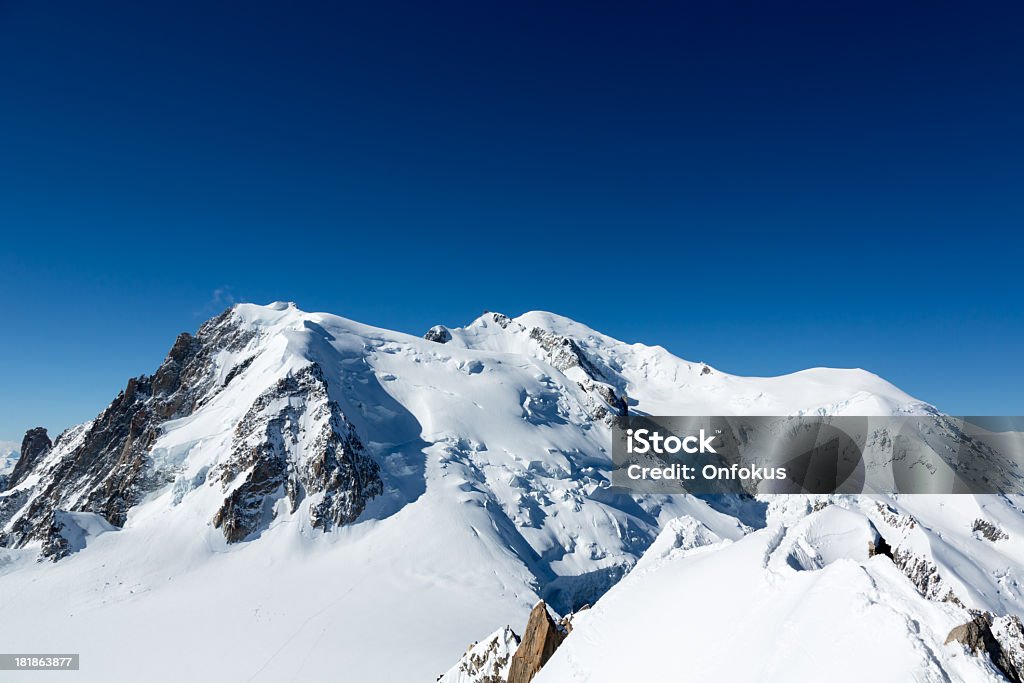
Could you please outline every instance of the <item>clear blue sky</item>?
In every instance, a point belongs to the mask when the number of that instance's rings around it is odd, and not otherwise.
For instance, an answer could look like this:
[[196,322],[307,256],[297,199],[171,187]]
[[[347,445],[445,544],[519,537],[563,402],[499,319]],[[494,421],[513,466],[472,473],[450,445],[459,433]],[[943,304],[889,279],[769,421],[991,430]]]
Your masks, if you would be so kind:
[[662,344],[680,356],[741,374],[776,374],[819,365],[868,368],[951,413],[1024,414],[1022,275],[1024,208],[1024,46],[1020,3],[558,3],[379,3],[55,2],[0,2],[0,306],[0,439],[16,439],[37,423],[55,431],[97,414],[132,375],[154,370],[180,330],[192,330],[231,300],[293,300],[306,310],[327,310],[369,323],[419,334],[433,324],[463,325],[487,308],[514,315],[533,308],[557,311],[625,340]]

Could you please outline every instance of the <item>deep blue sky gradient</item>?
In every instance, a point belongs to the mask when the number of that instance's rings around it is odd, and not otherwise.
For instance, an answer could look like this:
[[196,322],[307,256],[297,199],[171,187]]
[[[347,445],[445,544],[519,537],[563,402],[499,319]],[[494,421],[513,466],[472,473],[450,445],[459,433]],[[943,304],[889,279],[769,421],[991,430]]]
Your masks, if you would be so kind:
[[0,2],[0,306],[0,439],[15,439],[37,423],[56,431],[97,414],[132,375],[154,370],[175,338],[233,301],[295,300],[300,306],[419,334],[433,324],[463,325],[487,308],[515,315],[530,309],[553,310],[625,340],[662,344],[678,355],[740,374],[777,374],[820,365],[867,368],[953,414],[1024,414],[1022,274],[1024,211],[1024,49],[1019,32],[1024,13],[1020,3],[480,3]]

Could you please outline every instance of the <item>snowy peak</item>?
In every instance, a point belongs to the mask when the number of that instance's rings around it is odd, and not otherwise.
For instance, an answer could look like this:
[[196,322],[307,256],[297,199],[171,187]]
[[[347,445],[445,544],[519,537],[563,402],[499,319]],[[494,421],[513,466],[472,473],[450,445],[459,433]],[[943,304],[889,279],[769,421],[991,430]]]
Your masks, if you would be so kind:
[[19,450],[15,448],[0,444],[0,475],[6,475],[11,472],[20,456]]
[[[181,333],[155,374],[136,377],[95,420],[44,444],[45,432],[32,436],[29,452],[12,471],[0,504],[3,544],[18,547],[37,541],[53,556],[53,514],[57,511],[97,513],[116,528],[124,525],[132,508],[153,493],[170,485],[175,506],[193,491],[214,489],[220,492],[209,518],[231,543],[255,536],[277,518],[294,518],[314,528],[326,529],[356,521],[371,500],[381,495],[392,512],[419,495],[414,454],[391,444],[402,433],[408,443],[503,444],[512,460],[499,462],[472,445],[474,463],[491,462],[535,493],[536,472],[524,473],[516,462],[525,455],[530,468],[577,477],[598,462],[607,463],[605,429],[614,416],[627,414],[800,414],[806,412],[881,414],[934,410],[865,372],[817,369],[778,378],[741,378],[676,358],[662,348],[623,343],[556,314],[534,311],[515,318],[488,312],[463,329],[436,328],[424,339],[367,326],[334,315],[302,312],[294,303],[276,302],[267,306],[240,304],[205,323],[195,335]],[[518,444],[536,442],[536,426],[549,429],[543,457],[516,453]],[[513,520],[529,517],[521,503],[504,505]],[[465,419],[485,408],[489,419]]]
[[860,369],[816,368],[778,377],[743,377],[725,373],[706,364],[682,360],[661,347],[622,342],[560,315],[534,310],[513,319],[499,313],[486,313],[464,328],[447,330],[452,344],[471,349],[526,355],[543,361],[579,384],[598,385],[597,392],[614,412],[622,399],[634,414],[659,415],[792,415],[813,414],[880,415],[937,413],[933,406],[916,399],[874,374]]
[[11,445],[7,445],[4,443],[0,443],[0,491],[5,490],[9,485],[10,476],[16,466],[20,456],[20,451]]
[[[618,414],[783,415],[820,412],[889,414],[935,410],[866,372],[815,370],[777,378],[744,378],[677,358],[661,347],[624,343],[554,314],[533,312],[514,318],[490,312],[463,328],[433,328],[424,339],[277,302],[268,306],[238,305],[178,338],[155,373],[135,377],[98,417],[53,439],[37,434],[13,484],[0,486],[0,576],[11,585],[9,606],[53,625],[70,607],[45,601],[55,587],[75,597],[73,629],[89,623],[93,650],[104,652],[144,610],[161,603],[177,609],[185,592],[219,586],[202,625],[179,629],[189,647],[202,649],[258,610],[274,617],[252,640],[234,642],[240,657],[209,659],[210,675],[237,679],[240,660],[257,681],[295,677],[294,660],[321,678],[334,672],[341,652],[353,679],[376,680],[385,660],[395,681],[434,678],[465,653],[448,680],[480,680],[508,675],[518,643],[500,624],[522,625],[540,599],[558,616],[595,602],[621,581],[662,574],[669,562],[721,553],[749,555],[759,572],[791,570],[790,556],[806,575],[831,575],[850,562],[870,562],[868,545],[886,538],[899,574],[1002,616],[1014,602],[998,573],[975,582],[977,595],[961,589],[972,582],[954,552],[927,552],[944,544],[994,563],[972,539],[1013,537],[1019,531],[1007,509],[971,510],[968,526],[942,538],[875,510],[863,521],[831,514],[779,538],[758,531],[786,514],[749,498],[650,495],[611,488],[610,420]],[[172,661],[182,643],[169,641],[128,657],[141,668],[155,654]],[[542,670],[559,665],[560,653],[582,639],[570,634]],[[424,628],[424,615],[445,614],[445,628]],[[409,644],[408,655],[393,662],[393,642]],[[324,633],[336,634],[331,648],[314,647]],[[0,626],[0,636],[13,643],[20,631]],[[168,677],[184,678],[186,663],[168,670]],[[584,611],[572,632],[596,618]],[[781,538],[767,569],[766,548]],[[843,533],[829,546],[833,525]],[[467,652],[465,644],[492,632]],[[949,527],[938,517],[928,529]],[[138,603],[134,590],[152,593]],[[35,564],[40,555],[60,562]],[[993,619],[992,633],[1007,625]]]
[[[312,526],[325,529],[354,520],[382,486],[375,466],[336,403],[329,398],[321,368],[300,354],[283,352],[277,340],[304,320],[294,305],[238,306],[205,323],[195,336],[181,333],[155,374],[130,379],[126,387],[94,421],[61,435],[51,446],[43,429],[28,432],[20,461],[0,502],[3,545],[19,547],[39,541],[44,555],[56,560],[71,552],[57,522],[65,512],[97,514],[111,527],[123,527],[131,509],[153,492],[174,483],[176,499],[202,484],[219,487],[225,497],[211,520],[229,542],[240,541],[257,531],[276,515],[277,500],[286,496],[293,513],[305,499]],[[207,461],[183,483],[181,461],[163,445],[168,435],[188,435],[187,423],[205,419],[227,419],[232,429],[226,457]]]
[[46,454],[53,446],[45,428],[37,427],[27,431],[21,445],[20,452],[8,456],[7,460],[11,466],[3,474],[9,474],[7,481],[7,486],[13,486],[26,477],[42,456]]

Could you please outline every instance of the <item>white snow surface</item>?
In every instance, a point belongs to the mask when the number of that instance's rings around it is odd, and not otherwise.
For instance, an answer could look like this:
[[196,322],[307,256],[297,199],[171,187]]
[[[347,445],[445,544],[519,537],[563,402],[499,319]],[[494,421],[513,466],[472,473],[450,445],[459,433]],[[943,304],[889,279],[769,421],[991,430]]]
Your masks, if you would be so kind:
[[[957,643],[945,644],[949,631],[973,618],[966,607],[1019,616],[1023,613],[1024,544],[1001,541],[1001,548],[970,535],[971,522],[980,516],[1000,520],[1013,539],[1024,533],[1020,498],[924,495],[883,497],[827,497],[781,496],[770,498],[769,525],[735,541],[707,538],[692,544],[699,522],[683,518],[668,526],[634,570],[599,600],[593,608],[575,615],[573,632],[535,679],[537,683],[644,681],[873,681],[894,682],[1005,681],[986,657],[978,657]],[[926,598],[888,556],[868,556],[868,544],[882,528],[889,540],[920,536],[908,547],[938,569],[938,575],[963,603]]]
[[[579,662],[609,660],[633,623],[671,653],[692,637],[692,663],[701,661],[699,643],[745,644],[791,609],[798,618],[781,631],[798,648],[799,632],[870,614],[883,615],[854,634],[887,649],[908,628],[910,591],[881,589],[901,580],[877,558],[846,558],[871,531],[860,521],[835,520],[845,535],[833,543],[811,521],[803,532],[820,556],[803,551],[814,571],[763,565],[773,532],[751,530],[743,510],[716,509],[696,496],[608,495],[610,433],[606,422],[592,418],[594,378],[555,359],[532,331],[575,340],[606,384],[629,397],[631,411],[650,414],[770,415],[827,414],[888,415],[935,410],[867,371],[814,369],[782,377],[741,378],[677,358],[660,347],[623,343],[553,313],[531,312],[512,320],[487,313],[441,344],[280,303],[234,307],[238,323],[259,332],[242,352],[221,354],[213,371],[222,381],[240,361],[253,359],[244,371],[189,417],[166,424],[151,453],[154,463],[177,469],[176,481],[131,510],[125,528],[111,532],[93,519],[74,519],[82,549],[57,563],[37,562],[37,548],[0,551],[0,641],[7,652],[81,652],[82,670],[59,680],[120,680],[124,671],[145,671],[148,680],[434,681],[472,643],[505,623],[520,629],[540,596],[563,610],[605,590],[638,560],[660,531],[690,543],[652,548],[652,558],[579,619],[594,635],[569,638],[552,670],[589,680],[612,680]],[[307,504],[293,513],[282,504],[268,529],[252,540],[230,545],[210,522],[224,496],[205,476],[227,457],[234,428],[259,394],[312,361],[322,366],[331,394],[381,467],[386,489],[355,523],[326,534],[310,526]],[[976,551],[969,528],[940,533],[922,523],[911,542],[957,549],[939,557],[952,582],[980,604],[1020,605],[1016,573],[996,576],[956,553]],[[751,652],[762,672],[787,671],[768,649]],[[943,628],[955,621],[947,609],[929,604],[920,609]],[[628,608],[660,595],[680,610]],[[1019,521],[1005,506],[989,511],[1009,528]],[[27,486],[59,455],[51,452],[19,488]],[[924,649],[896,661],[913,667],[926,660]],[[987,557],[993,566],[1010,564],[1000,549]],[[929,507],[921,514],[941,525],[943,512]],[[853,649],[834,645],[835,655],[851,659]],[[545,681],[572,681],[544,670]],[[709,587],[736,584],[722,594]],[[60,447],[73,448],[75,432]],[[650,575],[649,587],[633,579]]]
[[12,441],[0,441],[0,476],[10,474],[20,456],[20,449],[17,443]]

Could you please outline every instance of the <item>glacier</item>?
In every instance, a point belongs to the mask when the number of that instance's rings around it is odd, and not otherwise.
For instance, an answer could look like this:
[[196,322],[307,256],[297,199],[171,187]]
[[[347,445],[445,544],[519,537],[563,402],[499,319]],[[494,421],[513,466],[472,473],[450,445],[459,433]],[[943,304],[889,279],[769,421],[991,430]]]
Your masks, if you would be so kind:
[[[925,626],[938,635],[906,640],[911,651],[944,646],[935,639],[977,610],[1002,618],[1021,613],[1020,504],[1017,500],[934,497],[930,504],[884,499],[818,500],[631,494],[609,489],[610,420],[620,414],[801,415],[933,414],[937,410],[865,370],[812,369],[780,377],[742,377],[675,357],[663,348],[619,341],[554,313],[484,314],[463,328],[436,327],[420,338],[279,302],[265,306],[238,304],[177,342],[155,375],[136,377],[98,418],[60,434],[0,495],[0,610],[0,637],[8,651],[82,652],[81,680],[122,680],[126,671],[147,671],[151,680],[348,680],[371,681],[468,680],[470,666],[450,671],[469,646],[469,662],[497,652],[504,667],[516,641],[506,627],[520,628],[539,599],[563,615],[590,604],[537,680],[608,680],[616,651],[655,623],[683,642],[699,627],[735,643],[727,628],[746,618],[750,633],[773,633],[779,611],[807,616],[793,632],[817,633],[828,614],[853,615],[871,590],[912,606],[848,636],[891,644],[893,665],[918,666],[889,634]],[[950,677],[999,673],[979,657],[950,655],[930,668]],[[713,598],[727,588],[768,582],[785,593],[758,606],[755,593]],[[680,680],[708,680],[719,651],[695,646],[689,662],[709,660]],[[654,680],[673,665],[653,656],[627,680]],[[892,558],[866,553],[875,533],[892,541]],[[972,527],[979,519],[1010,538],[993,542]],[[740,672],[794,672],[780,666]],[[992,629],[1011,632],[1014,624],[1001,620]]]

